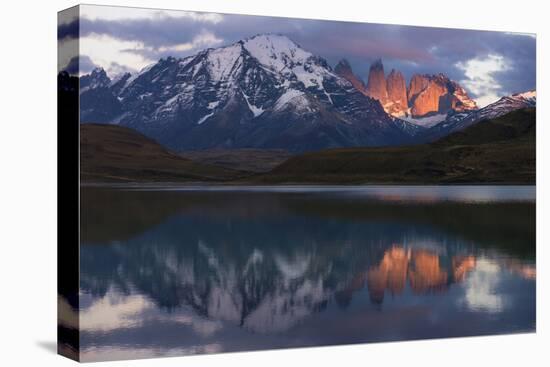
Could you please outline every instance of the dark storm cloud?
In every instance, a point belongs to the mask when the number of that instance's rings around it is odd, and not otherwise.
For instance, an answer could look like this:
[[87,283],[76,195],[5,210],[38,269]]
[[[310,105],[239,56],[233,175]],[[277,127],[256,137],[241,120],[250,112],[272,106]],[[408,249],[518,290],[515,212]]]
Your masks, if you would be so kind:
[[[458,82],[466,78],[464,69],[456,67],[457,63],[477,58],[483,59],[492,54],[503,56],[509,66],[506,71],[496,72],[492,75],[504,91],[511,92],[535,89],[535,39],[529,36],[494,32],[388,25],[237,15],[223,15],[223,19],[217,23],[196,19],[167,16],[120,20],[87,19],[81,17],[81,36],[98,35],[108,35],[120,40],[141,42],[145,47],[126,50],[152,60],[168,56],[182,57],[192,54],[208,46],[199,43],[192,49],[181,51],[169,48],[186,43],[192,44],[202,34],[207,33],[222,41],[213,46],[225,45],[259,33],[280,33],[288,36],[304,48],[327,59],[332,66],[342,58],[347,58],[359,76],[366,79],[370,62],[377,58],[382,58],[387,71],[393,68],[401,70],[408,80],[413,73],[435,73],[442,72]],[[58,33],[69,38],[72,34],[68,25]]]
[[58,40],[62,40],[73,39],[78,38],[79,34],[79,21],[80,20],[76,19],[68,23],[65,23],[58,25]]
[[161,46],[169,46],[187,42],[191,40],[201,29],[204,23],[195,21],[191,19],[186,19],[166,17],[161,20],[155,18],[151,19],[140,19],[121,21],[97,20],[89,20],[85,18],[81,18],[81,35],[84,37],[92,34],[107,35],[126,41],[139,41],[150,47],[157,48]]

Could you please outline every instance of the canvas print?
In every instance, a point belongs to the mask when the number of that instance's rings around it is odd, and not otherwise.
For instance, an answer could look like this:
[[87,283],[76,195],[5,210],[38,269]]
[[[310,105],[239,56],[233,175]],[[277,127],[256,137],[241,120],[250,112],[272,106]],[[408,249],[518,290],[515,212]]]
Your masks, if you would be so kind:
[[534,332],[536,328],[535,151],[536,121],[536,36],[531,34],[151,9],[82,5],[58,13],[59,218],[58,353],[83,362],[347,344]]

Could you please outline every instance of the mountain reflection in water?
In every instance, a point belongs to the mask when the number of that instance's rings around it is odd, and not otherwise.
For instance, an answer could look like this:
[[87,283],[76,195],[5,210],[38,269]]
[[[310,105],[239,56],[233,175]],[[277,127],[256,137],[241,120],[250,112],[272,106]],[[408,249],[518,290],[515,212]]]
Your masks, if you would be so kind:
[[[534,331],[535,326],[535,200],[490,200],[476,203],[447,200],[424,202],[386,200],[343,192],[270,192],[138,191],[86,188],[82,192],[82,226],[80,298],[81,353],[84,361],[335,344]],[[65,327],[72,326],[69,311]]]

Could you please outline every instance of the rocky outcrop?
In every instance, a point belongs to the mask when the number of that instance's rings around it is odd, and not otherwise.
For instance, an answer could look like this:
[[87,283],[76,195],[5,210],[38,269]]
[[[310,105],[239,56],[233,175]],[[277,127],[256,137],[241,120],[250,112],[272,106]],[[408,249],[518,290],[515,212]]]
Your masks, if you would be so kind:
[[366,87],[359,77],[353,74],[351,67],[347,61],[343,60],[336,66],[335,72],[349,81],[360,92],[379,101],[386,112],[393,116],[400,117],[407,116],[418,118],[439,114],[446,114],[450,111],[457,112],[465,112],[477,109],[476,103],[470,98],[465,90],[457,83],[451,80],[444,74],[431,75],[427,74],[414,74],[411,78],[408,89],[404,76],[400,71],[393,69],[386,78],[382,61],[379,59],[370,65],[368,80]]
[[413,100],[424,90],[428,87],[429,83],[429,78],[425,75],[414,74],[411,78],[408,91],[408,104],[410,105]]
[[467,94],[465,90],[457,83],[451,80],[442,73],[435,75],[421,75],[415,74],[411,79],[408,95],[408,104],[410,108],[410,114],[414,117],[423,117],[435,114],[446,114],[450,111],[461,112],[477,109],[477,105]]
[[407,89],[405,79],[402,73],[394,69],[393,68],[388,76],[386,81],[388,98],[391,103],[387,106],[387,110],[389,114],[396,115],[401,115],[405,113],[408,108]]
[[366,94],[372,98],[377,99],[384,106],[388,101],[387,85],[384,72],[384,68],[381,60],[379,59],[370,65],[366,90]]
[[347,80],[360,92],[366,95],[366,87],[363,81],[353,73],[353,71],[349,63],[346,59],[342,59],[336,66],[334,70],[336,74],[342,77]]
[[452,83],[454,90],[453,95],[459,103],[455,103],[453,109],[457,112],[464,112],[474,110],[478,108],[476,102],[470,98],[465,90],[456,82],[452,81]]
[[[426,75],[419,76],[415,75],[411,80],[411,84],[409,96],[409,105],[411,108],[411,115],[414,117],[420,117],[440,112],[444,109],[443,105],[447,105],[451,102],[445,99],[448,91],[442,80]],[[443,98],[442,103],[441,109],[440,107],[440,99]]]

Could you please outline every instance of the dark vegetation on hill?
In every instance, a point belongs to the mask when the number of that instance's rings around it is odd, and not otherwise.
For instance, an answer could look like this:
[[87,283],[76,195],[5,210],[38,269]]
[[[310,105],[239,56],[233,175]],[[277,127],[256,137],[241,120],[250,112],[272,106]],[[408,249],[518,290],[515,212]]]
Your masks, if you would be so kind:
[[293,156],[281,150],[262,150],[245,149],[232,151],[212,150],[200,151],[177,154],[168,150],[153,140],[131,129],[113,125],[81,124],[81,181],[86,182],[201,182],[236,184],[248,183],[259,184],[309,183],[314,184],[465,184],[469,183],[522,184],[535,184],[535,122],[536,110],[532,108],[515,111],[495,119],[482,121],[459,132],[454,133],[433,143],[406,146],[329,149]]
[[292,156],[288,151],[279,149],[219,149],[196,151],[189,151],[179,154],[184,157],[192,160],[198,163],[203,163],[227,168],[247,171],[252,172],[268,172]]
[[395,147],[361,148],[350,148],[319,151],[292,157],[265,175],[256,178],[259,182],[268,183],[294,182],[299,183],[331,183],[338,184],[357,183],[401,183],[414,184],[437,183],[476,183],[535,184],[535,108],[515,111],[495,119],[482,121],[462,131],[454,133],[431,144]]
[[231,180],[242,176],[243,172],[195,162],[180,156],[168,150],[153,140],[131,129],[113,125],[89,124],[81,124],[80,129],[80,135],[81,181],[86,182],[171,182],[204,181],[219,182]]

